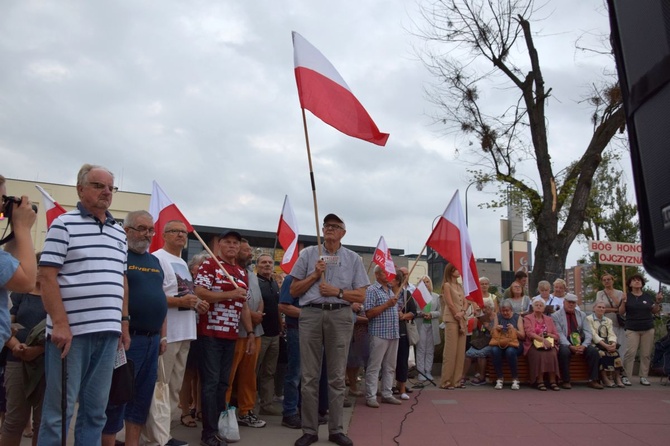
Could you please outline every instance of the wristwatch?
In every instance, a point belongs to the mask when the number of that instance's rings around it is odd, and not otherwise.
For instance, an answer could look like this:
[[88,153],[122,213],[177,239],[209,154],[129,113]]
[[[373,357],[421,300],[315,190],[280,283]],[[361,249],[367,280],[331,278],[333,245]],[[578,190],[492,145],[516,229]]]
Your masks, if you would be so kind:
[[343,289],[339,289],[339,292],[337,297],[340,299],[343,299],[344,291]]
[[129,315],[127,316],[122,316],[121,321],[130,321],[130,317]]

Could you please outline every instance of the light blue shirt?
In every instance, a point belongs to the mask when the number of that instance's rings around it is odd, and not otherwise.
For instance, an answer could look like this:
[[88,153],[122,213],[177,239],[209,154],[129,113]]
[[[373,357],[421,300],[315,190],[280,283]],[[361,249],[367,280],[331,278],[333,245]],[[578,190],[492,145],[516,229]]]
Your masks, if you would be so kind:
[[11,336],[11,327],[8,300],[9,299],[8,292],[5,286],[14,275],[19,265],[19,261],[10,254],[4,251],[0,250],[0,341],[3,346],[8,341]]

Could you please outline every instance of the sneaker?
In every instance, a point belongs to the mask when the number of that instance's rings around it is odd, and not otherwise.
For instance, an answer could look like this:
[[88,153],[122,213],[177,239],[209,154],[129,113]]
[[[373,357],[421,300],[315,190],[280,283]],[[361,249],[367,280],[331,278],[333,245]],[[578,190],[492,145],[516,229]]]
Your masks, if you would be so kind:
[[434,378],[431,373],[426,373],[426,378],[429,380],[434,380]]
[[276,394],[273,398],[273,401],[276,402],[283,402],[284,398],[283,394],[282,396],[276,396]]
[[265,427],[267,423],[265,421],[261,420],[250,410],[246,415],[237,416],[239,426],[244,426],[256,428],[261,428]]
[[171,438],[165,445],[166,446],[188,446],[188,442],[181,440],[179,440],[175,438]]
[[379,408],[380,406],[379,402],[375,399],[371,399],[373,400],[367,400],[366,403],[367,406],[373,408]]
[[420,374],[417,379],[419,380],[417,381],[424,382],[422,381],[427,381],[427,378],[423,376],[425,375]]
[[622,381],[625,386],[632,386],[632,384],[628,377],[624,377],[623,376]]
[[[399,405],[401,404],[401,401],[396,398],[392,396],[388,397],[383,397],[381,401],[386,404]],[[409,399],[409,396],[407,396],[407,399]],[[405,395],[407,394],[402,394]]]
[[400,399],[403,400],[409,400],[410,398],[408,394],[407,393],[403,393],[400,395]]
[[294,415],[284,416],[282,419],[281,425],[292,429],[301,429],[302,425],[301,422],[301,418],[299,414],[292,414]]
[[511,388],[513,390],[519,390],[520,388],[519,380],[513,380],[513,382]]
[[503,381],[502,379],[498,379],[496,380],[496,384],[494,388],[494,389],[498,390],[502,390],[503,388]]
[[640,384],[644,386],[650,386],[651,384],[647,378],[645,377],[641,377],[640,380]]

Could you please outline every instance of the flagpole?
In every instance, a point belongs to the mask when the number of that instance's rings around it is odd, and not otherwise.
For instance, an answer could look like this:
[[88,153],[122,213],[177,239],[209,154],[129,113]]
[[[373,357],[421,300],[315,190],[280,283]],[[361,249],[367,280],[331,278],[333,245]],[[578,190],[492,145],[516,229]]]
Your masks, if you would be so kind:
[[317,201],[315,182],[312,163],[311,155],[306,118],[305,109],[301,107],[305,138],[308,160],[313,198],[316,232],[318,251],[319,258],[322,253],[319,226],[318,208]]
[[216,263],[223,272],[225,276],[229,279],[235,288],[235,289],[239,288],[234,278],[230,274],[223,266],[218,259],[214,254],[209,247],[203,240],[195,229],[193,229],[193,233],[198,240],[211,257]]

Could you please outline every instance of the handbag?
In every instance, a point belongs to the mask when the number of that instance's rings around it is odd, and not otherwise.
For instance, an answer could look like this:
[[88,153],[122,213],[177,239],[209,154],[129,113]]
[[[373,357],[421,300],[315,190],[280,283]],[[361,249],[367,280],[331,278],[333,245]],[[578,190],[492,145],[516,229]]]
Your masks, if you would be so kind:
[[[616,315],[617,324],[618,324],[620,328],[625,329],[625,327],[626,317],[621,315],[617,310]],[[609,301],[610,307],[614,308],[614,305],[612,300],[608,294],[603,290],[603,294],[607,297],[608,301]],[[619,307],[620,307],[624,300],[620,300],[619,303]]]
[[150,406],[148,415],[143,429],[142,434],[148,442],[155,443],[162,445],[166,444],[170,439],[171,411],[168,380],[165,375],[163,357],[160,356],[158,362],[158,378],[156,382],[153,398]]
[[219,417],[218,424],[218,435],[226,441],[224,442],[231,443],[236,442],[240,440],[240,436],[236,413],[236,408],[233,406],[229,406],[227,410],[222,411]]
[[420,338],[417,326],[416,325],[413,320],[408,320],[410,321],[405,321],[406,327],[407,337],[410,345],[418,345]]
[[[543,341],[535,340],[533,340],[533,345],[536,349],[540,350],[544,350],[544,345]],[[550,345],[550,347],[554,347],[554,338],[550,337],[547,337],[543,339],[545,339],[549,341]]]
[[134,365],[131,360],[127,360],[125,364],[121,365],[113,370],[108,403],[112,405],[121,405],[129,402],[132,400],[134,393]]
[[509,347],[519,348],[519,340],[517,335],[517,331],[513,326],[508,325],[506,329],[501,329],[497,328],[493,330],[489,344],[491,346],[496,346],[502,349]]
[[488,346],[491,340],[491,332],[484,327],[475,327],[475,328],[471,337],[470,345],[476,349],[480,350]]

